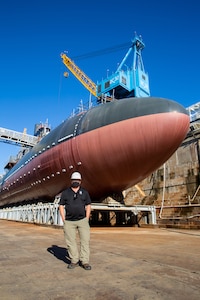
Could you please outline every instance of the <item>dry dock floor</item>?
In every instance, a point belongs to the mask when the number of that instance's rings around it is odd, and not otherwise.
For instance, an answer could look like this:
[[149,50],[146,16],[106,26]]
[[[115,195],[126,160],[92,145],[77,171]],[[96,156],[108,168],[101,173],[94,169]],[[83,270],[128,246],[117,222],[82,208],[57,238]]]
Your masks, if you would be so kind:
[[72,270],[67,269],[66,247],[62,229],[47,227],[4,220],[0,220],[0,300],[62,300],[67,299],[72,300],[87,299],[102,300],[145,300],[158,299],[193,300],[200,299],[200,231],[134,227],[118,228],[109,227],[99,228],[91,227],[91,259],[92,271],[87,271],[79,267]]

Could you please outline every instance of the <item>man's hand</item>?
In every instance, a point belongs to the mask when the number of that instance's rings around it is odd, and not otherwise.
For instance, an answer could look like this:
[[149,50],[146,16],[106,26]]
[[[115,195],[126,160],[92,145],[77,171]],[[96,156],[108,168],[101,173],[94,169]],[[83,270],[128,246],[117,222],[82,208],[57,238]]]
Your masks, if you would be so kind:
[[59,206],[59,210],[61,217],[61,218],[64,224],[65,218],[65,210],[63,205],[61,205]]
[[86,208],[86,217],[89,221],[90,218],[91,210],[91,205],[87,205]]

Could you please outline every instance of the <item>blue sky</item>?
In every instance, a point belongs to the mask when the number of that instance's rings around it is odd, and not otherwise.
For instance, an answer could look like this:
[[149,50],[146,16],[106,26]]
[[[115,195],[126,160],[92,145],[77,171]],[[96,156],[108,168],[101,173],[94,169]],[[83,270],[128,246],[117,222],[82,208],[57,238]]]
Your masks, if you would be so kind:
[[[78,1],[57,0],[53,1],[37,0],[32,1],[18,0],[1,0],[0,5],[0,104],[0,127],[6,128],[22,132],[26,128],[28,134],[32,134],[36,123],[45,122],[47,118],[52,128],[56,126],[70,115],[73,109],[78,107],[80,101],[87,102],[90,94],[72,74],[67,78],[63,78],[63,73],[66,69],[60,57],[61,52],[68,51],[68,56],[72,58],[84,54],[108,48],[125,43],[131,42],[135,32],[142,37],[146,47],[143,51],[143,60],[145,68],[149,75],[151,95],[172,99],[187,107],[200,101],[199,83],[200,55],[200,23],[199,19],[200,7],[199,1],[195,0],[187,1],[172,0],[165,1],[149,0],[137,1],[132,0],[114,1],[101,0],[92,4],[90,0]],[[118,51],[75,61],[80,68],[95,82],[106,77],[107,71],[114,72],[129,48]],[[16,155],[21,148],[0,142],[0,175],[4,172],[3,168],[11,155]]]

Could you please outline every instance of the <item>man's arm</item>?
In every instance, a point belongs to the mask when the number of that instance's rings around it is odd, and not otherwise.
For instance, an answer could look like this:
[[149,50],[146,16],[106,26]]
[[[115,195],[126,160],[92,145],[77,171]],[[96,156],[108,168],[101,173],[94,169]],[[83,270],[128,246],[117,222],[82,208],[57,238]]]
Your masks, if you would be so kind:
[[86,206],[86,217],[89,221],[91,210],[91,205],[90,204]]
[[65,220],[65,209],[63,205],[59,205],[59,210],[63,223]]

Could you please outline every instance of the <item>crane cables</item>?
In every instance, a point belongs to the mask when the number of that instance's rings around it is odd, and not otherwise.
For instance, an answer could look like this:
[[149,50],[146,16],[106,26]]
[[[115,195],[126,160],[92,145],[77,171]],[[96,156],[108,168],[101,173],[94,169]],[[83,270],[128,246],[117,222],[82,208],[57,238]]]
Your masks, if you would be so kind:
[[110,53],[122,50],[128,47],[129,45],[130,47],[130,41],[128,44],[127,42],[125,43],[118,45],[103,49],[95,51],[88,53],[87,53],[77,56],[72,57],[72,59],[77,61],[78,60],[86,59],[91,57],[104,55]]

